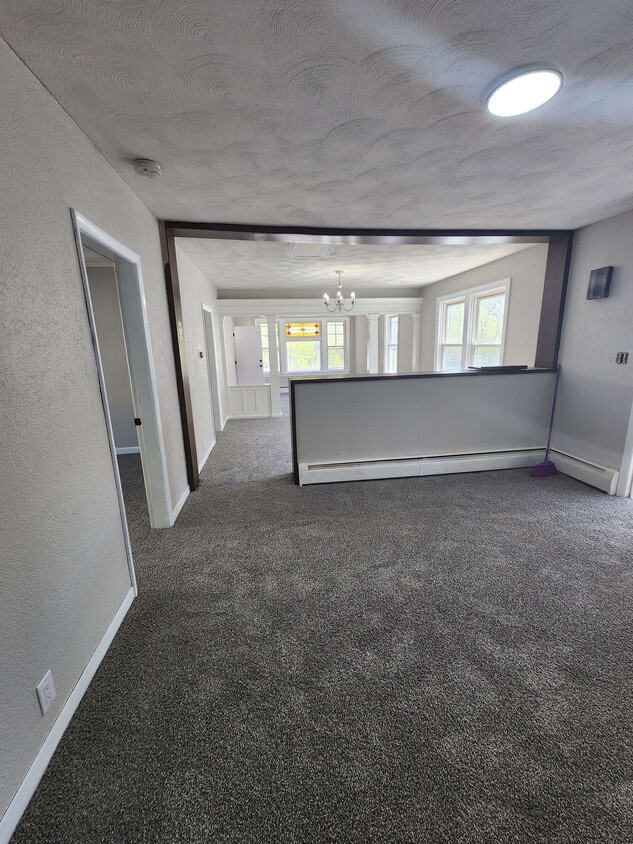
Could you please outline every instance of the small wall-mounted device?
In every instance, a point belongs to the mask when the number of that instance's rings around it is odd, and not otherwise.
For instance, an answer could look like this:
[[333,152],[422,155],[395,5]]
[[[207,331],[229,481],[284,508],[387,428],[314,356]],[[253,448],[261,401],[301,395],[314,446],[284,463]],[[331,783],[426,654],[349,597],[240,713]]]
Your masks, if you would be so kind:
[[619,365],[624,365],[628,364],[629,352],[618,352],[616,355],[615,363]]
[[51,670],[49,670],[36,688],[38,700],[39,702],[42,715],[46,714],[56,697],[56,691]]
[[590,300],[595,299],[607,298],[609,294],[613,271],[613,265],[592,270],[590,276],[586,299]]

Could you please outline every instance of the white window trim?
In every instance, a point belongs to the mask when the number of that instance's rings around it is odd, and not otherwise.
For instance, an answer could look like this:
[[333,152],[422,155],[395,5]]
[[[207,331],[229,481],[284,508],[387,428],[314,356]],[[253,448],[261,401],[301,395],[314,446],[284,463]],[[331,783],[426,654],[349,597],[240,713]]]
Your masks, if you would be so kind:
[[445,305],[464,300],[465,304],[464,315],[464,332],[462,340],[462,354],[461,369],[465,371],[472,363],[470,359],[473,346],[474,322],[474,311],[477,298],[497,292],[505,292],[506,296],[499,365],[504,365],[507,336],[508,317],[510,308],[511,282],[511,276],[497,281],[440,297],[437,300],[434,363],[435,371],[442,371],[442,313]]
[[[384,352],[383,371],[387,374],[396,374],[399,370],[400,342],[400,314],[391,313],[385,315],[384,340]],[[394,317],[398,319],[398,334],[396,346],[396,366],[395,373],[390,373],[388,368],[389,364],[389,348],[391,344],[390,342],[390,320]]]
[[[349,317],[336,314],[330,314],[318,317],[285,317],[278,320],[280,354],[281,358],[281,376],[299,376],[304,375],[308,376],[323,375],[345,375],[350,374],[350,360],[351,356],[350,341],[350,321]],[[285,333],[285,324],[294,322],[321,322],[321,333],[319,339],[321,343],[321,370],[290,370],[286,369],[287,355],[286,349],[287,341]],[[327,363],[327,322],[344,322],[344,342],[345,364],[344,369],[327,369]]]

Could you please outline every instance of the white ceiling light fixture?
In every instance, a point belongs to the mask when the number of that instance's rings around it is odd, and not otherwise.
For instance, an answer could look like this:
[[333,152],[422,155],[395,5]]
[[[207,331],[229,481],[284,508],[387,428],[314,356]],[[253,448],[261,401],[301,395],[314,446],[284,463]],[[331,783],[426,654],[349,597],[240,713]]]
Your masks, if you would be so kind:
[[341,277],[344,271],[335,271],[338,277],[336,299],[330,306],[330,298],[328,294],[324,293],[323,298],[325,307],[329,312],[342,311],[350,312],[353,308],[355,303],[355,292],[350,293],[349,307],[345,302],[342,291],[342,285],[343,283]]
[[134,170],[136,174],[153,179],[159,177],[161,174],[161,168],[160,164],[152,160],[144,159],[135,159],[133,163],[134,165]]
[[562,87],[563,81],[563,74],[555,68],[529,68],[515,70],[498,81],[493,90],[487,98],[486,103],[488,109],[493,115],[501,117],[509,117],[521,115],[531,111],[543,105],[554,97]]

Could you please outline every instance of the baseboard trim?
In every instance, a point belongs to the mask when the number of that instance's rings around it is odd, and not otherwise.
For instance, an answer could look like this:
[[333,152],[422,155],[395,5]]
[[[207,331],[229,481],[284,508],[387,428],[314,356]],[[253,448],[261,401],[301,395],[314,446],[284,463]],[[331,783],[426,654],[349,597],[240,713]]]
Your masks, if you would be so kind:
[[190,493],[190,488],[188,485],[183,492],[179,500],[176,505],[173,509],[170,516],[170,527],[173,526],[188,497]]
[[342,463],[334,465],[299,464],[299,485],[406,477],[419,477],[431,475],[471,472],[530,467],[543,460],[545,454],[544,449],[522,449],[522,450],[464,455],[456,455],[413,458],[409,459]]
[[619,478],[619,471],[612,468],[601,466],[585,460],[579,457],[552,449],[550,453],[551,458],[560,472],[603,491],[612,496],[616,494]]
[[61,710],[23,780],[0,821],[0,844],[8,844],[38,785],[47,768],[54,753],[77,708],[116,634],[135,597],[134,589],[130,589]]
[[116,448],[116,455],[136,454],[140,454],[140,449],[139,445],[134,447],[126,447]]
[[215,438],[199,463],[198,471],[201,472],[209,457],[212,451],[216,444]]

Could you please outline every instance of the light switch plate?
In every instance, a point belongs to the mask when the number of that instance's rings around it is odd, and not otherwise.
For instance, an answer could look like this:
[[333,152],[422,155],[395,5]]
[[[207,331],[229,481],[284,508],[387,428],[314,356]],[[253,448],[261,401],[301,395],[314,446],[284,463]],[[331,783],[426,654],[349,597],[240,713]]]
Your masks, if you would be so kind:
[[38,698],[42,714],[43,716],[47,712],[56,697],[56,691],[51,670],[49,670],[36,688]]

